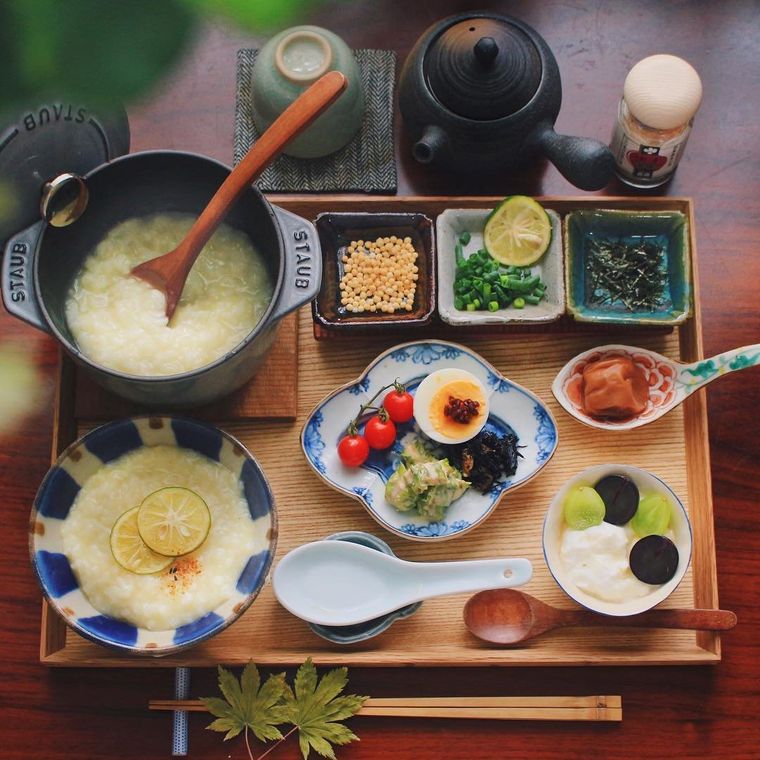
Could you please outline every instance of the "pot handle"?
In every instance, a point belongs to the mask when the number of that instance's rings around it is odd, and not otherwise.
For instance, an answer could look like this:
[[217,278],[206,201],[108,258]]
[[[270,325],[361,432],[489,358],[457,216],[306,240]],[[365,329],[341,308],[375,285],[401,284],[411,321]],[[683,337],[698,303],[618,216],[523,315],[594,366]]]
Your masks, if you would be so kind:
[[537,139],[542,151],[568,181],[580,189],[589,191],[602,189],[609,183],[615,173],[615,163],[614,158],[608,146],[595,139],[556,134],[551,123],[543,122],[538,127]]
[[14,316],[45,332],[51,332],[39,305],[34,285],[34,266],[38,242],[46,225],[45,221],[40,221],[8,239],[4,251],[2,275],[2,297],[6,310]]
[[270,319],[277,320],[316,297],[320,289],[322,272],[322,260],[321,249],[316,229],[312,224],[299,216],[276,206],[272,206],[283,233],[285,258],[283,285]]

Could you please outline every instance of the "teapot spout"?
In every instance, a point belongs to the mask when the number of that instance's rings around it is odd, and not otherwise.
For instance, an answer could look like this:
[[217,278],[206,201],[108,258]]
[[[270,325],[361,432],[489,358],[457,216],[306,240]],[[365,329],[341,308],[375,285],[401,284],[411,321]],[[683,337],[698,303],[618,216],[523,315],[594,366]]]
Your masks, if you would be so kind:
[[420,139],[413,145],[412,150],[413,156],[419,163],[426,164],[430,164],[441,151],[444,147],[447,139],[445,133],[440,127],[429,125],[425,129]]
[[592,191],[601,189],[607,185],[614,176],[615,160],[608,146],[595,139],[560,135],[555,132],[551,123],[543,121],[536,129],[535,135],[542,151],[570,183],[583,190]]

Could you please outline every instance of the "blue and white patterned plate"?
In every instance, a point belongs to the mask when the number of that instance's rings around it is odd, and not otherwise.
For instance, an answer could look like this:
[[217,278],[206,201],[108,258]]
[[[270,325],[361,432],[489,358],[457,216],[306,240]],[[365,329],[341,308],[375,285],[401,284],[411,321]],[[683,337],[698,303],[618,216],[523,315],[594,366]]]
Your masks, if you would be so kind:
[[[68,447],[48,472],[37,493],[30,519],[30,550],[33,567],[46,598],[59,615],[78,633],[95,642],[132,654],[157,656],[172,654],[198,643],[222,631],[239,617],[255,599],[266,578],[276,547],[277,523],[273,496],[269,485],[258,463],[236,439],[219,429],[197,421],[175,417],[146,416],[112,422],[94,429]],[[159,445],[180,446],[219,462],[239,477],[256,531],[255,542],[250,548],[250,557],[225,602],[199,619],[174,629],[150,631],[102,614],[92,606],[82,591],[62,548],[61,527],[82,485],[105,464],[139,447]]]
[[[444,341],[432,340],[400,344],[376,358],[359,378],[333,392],[317,405],[308,418],[301,433],[301,444],[308,462],[319,476],[331,487],[360,501],[375,520],[388,530],[407,539],[426,541],[448,539],[465,533],[483,521],[494,509],[506,492],[523,485],[538,474],[556,450],[558,439],[556,422],[542,401],[529,391],[506,378],[480,356],[464,346]],[[490,412],[486,428],[502,434],[512,429],[519,439],[521,457],[515,476],[495,483],[488,495],[470,489],[449,507],[444,520],[431,522],[414,512],[400,512],[384,500],[385,484],[395,468],[405,439],[420,432],[412,422],[400,425],[396,443],[387,451],[372,451],[367,461],[357,469],[342,465],[337,453],[337,444],[345,434],[347,425],[362,403],[367,401],[382,387],[398,379],[413,394],[421,381],[431,372],[448,367],[460,368],[471,372],[481,380],[489,395]]]

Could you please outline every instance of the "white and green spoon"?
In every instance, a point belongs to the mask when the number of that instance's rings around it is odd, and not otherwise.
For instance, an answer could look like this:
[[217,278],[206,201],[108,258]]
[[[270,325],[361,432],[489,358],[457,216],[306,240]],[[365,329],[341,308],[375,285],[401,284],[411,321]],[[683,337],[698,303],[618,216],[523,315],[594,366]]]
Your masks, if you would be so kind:
[[[760,344],[749,345],[724,352],[713,357],[690,363],[679,362],[647,349],[617,344],[610,344],[582,352],[569,361],[559,372],[552,385],[552,392],[559,403],[569,414],[581,422],[594,428],[610,430],[626,430],[636,428],[654,421],[672,410],[699,388],[730,372],[746,369],[760,364]],[[582,407],[581,378],[583,367],[591,361],[607,358],[625,356],[630,358],[645,372],[650,390],[650,399],[646,410],[636,417],[621,420],[599,419],[589,416]]]

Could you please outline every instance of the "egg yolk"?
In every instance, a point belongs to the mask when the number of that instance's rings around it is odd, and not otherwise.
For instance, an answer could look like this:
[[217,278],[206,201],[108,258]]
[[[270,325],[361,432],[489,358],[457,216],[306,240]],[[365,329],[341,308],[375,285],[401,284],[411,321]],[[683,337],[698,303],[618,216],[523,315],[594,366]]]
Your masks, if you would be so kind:
[[[486,402],[480,387],[475,383],[465,380],[457,380],[443,385],[434,395],[429,406],[429,418],[432,426],[439,434],[452,438],[460,438],[471,429],[473,437],[482,426],[482,422],[486,409]],[[479,404],[477,413],[465,423],[461,422],[446,414],[445,410],[451,397],[463,401],[469,399]]]

